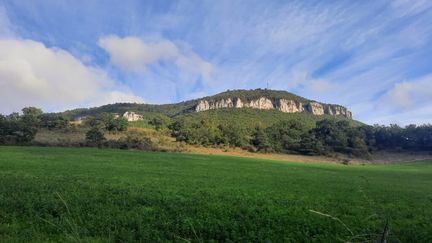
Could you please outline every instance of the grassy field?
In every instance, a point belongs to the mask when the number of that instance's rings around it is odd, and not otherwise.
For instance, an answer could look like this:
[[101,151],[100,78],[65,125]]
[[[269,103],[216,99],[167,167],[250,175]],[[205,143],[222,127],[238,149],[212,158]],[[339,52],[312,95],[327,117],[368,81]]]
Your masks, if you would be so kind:
[[166,241],[189,242],[231,241],[238,242],[305,242],[372,241],[380,238],[388,221],[388,238],[389,242],[432,242],[432,161],[390,165],[345,166],[339,165],[290,163],[237,157],[93,149],[20,147],[0,147],[0,242],[52,241],[57,242],[128,242],[132,241],[151,242]]

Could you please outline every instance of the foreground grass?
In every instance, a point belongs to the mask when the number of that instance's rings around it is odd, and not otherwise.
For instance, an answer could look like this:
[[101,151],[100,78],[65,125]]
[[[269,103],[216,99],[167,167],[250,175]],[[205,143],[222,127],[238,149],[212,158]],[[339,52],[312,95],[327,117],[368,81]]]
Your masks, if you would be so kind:
[[183,242],[238,241],[260,242],[265,241],[311,241],[322,242],[375,240],[380,238],[388,221],[388,241],[393,242],[432,242],[432,162],[381,166],[351,166],[278,162],[236,157],[89,149],[20,147],[0,147],[0,242],[50,241],[101,242],[112,241],[121,242],[140,241],[144,242],[173,241]]

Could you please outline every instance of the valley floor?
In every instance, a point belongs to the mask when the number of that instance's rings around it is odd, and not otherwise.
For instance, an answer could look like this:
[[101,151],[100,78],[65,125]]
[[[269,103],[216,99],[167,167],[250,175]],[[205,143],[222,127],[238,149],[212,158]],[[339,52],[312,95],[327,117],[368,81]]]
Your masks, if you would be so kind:
[[[149,137],[159,147],[168,151],[175,151],[194,154],[215,155],[225,155],[241,157],[283,161],[314,163],[320,162],[327,163],[342,163],[347,162],[350,164],[385,164],[402,162],[407,161],[428,160],[432,160],[432,152],[418,152],[414,153],[406,152],[374,152],[369,160],[357,158],[353,158],[343,154],[339,154],[332,157],[326,156],[312,156],[291,154],[273,153],[262,153],[250,152],[240,148],[228,147],[221,148],[197,146],[176,142],[174,138],[150,128],[130,127],[129,131],[142,133]],[[35,145],[52,146],[79,147],[78,143],[85,144],[85,134],[82,130],[62,131],[53,131],[42,129],[36,135],[34,142]],[[126,133],[107,133],[106,136],[108,140],[116,140],[125,136]]]
[[189,242],[213,242],[220,241],[249,242],[297,242],[301,241],[330,242],[344,241],[357,242],[381,240],[384,236],[390,242],[432,242],[432,161],[384,165],[345,165],[314,163],[295,163],[261,159],[216,155],[202,155],[182,153],[167,153],[80,148],[0,147],[0,241],[5,242],[65,242],[162,242],[166,241]]
[[326,156],[313,156],[292,154],[272,153],[261,153],[251,152],[238,148],[214,148],[186,145],[184,148],[186,153],[217,155],[225,155],[250,158],[257,158],[261,159],[283,161],[310,163],[333,163],[340,164],[346,162],[350,164],[388,164],[413,161],[432,160],[432,153],[428,152],[418,152],[414,153],[410,152],[382,152],[384,151],[375,152],[371,155],[371,159],[368,160],[359,158],[355,158],[342,154],[338,154],[332,157]]

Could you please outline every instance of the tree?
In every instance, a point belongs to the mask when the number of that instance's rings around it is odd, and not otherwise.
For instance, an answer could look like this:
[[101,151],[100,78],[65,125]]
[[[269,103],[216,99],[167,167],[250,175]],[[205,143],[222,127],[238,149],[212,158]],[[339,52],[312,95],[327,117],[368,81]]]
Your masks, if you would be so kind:
[[290,120],[286,121],[282,121],[271,126],[265,131],[268,135],[271,144],[273,148],[277,151],[295,151],[299,149],[302,135],[306,134],[308,132],[308,128],[301,122],[296,120]]
[[349,125],[348,121],[343,120],[339,121],[336,121],[332,119],[323,119],[325,120],[318,121],[315,129],[313,129],[316,138],[321,141],[326,148],[329,152],[345,152],[346,148],[348,145],[348,137],[347,133],[349,129],[350,125]]
[[31,142],[34,138],[36,134],[37,130],[36,126],[29,120],[24,120],[23,117],[25,116],[21,116],[17,113],[13,113],[8,116],[0,116],[0,144],[21,144]]
[[40,117],[43,113],[44,112],[40,109],[35,107],[26,107],[22,109],[23,116],[21,118],[23,122],[25,122],[28,126],[37,127],[39,127],[38,126],[40,122]]
[[307,133],[302,135],[301,138],[299,147],[297,151],[303,154],[313,155],[320,154],[324,154],[328,153],[326,149],[320,140],[317,139],[314,134],[313,131],[311,131]]
[[103,131],[100,128],[96,127],[92,127],[86,134],[86,141],[91,145],[100,145],[105,139]]
[[258,126],[255,130],[254,134],[252,136],[251,143],[260,151],[269,152],[271,149],[271,145],[268,138],[267,134],[263,128],[259,127]]
[[110,120],[109,120],[105,127],[107,131],[126,131],[128,127],[128,122],[126,118],[122,117],[116,117],[118,118],[114,118]]
[[166,116],[158,115],[150,120],[149,123],[150,125],[154,126],[157,131],[163,130],[163,129],[167,128],[169,123],[170,123],[170,118]]
[[55,129],[63,129],[68,127],[69,125],[69,119],[68,119],[64,116],[60,114],[50,113],[45,113],[47,114],[42,114],[39,119],[40,120],[39,125],[39,127],[50,129],[50,130]]
[[222,124],[218,126],[218,128],[221,134],[220,137],[220,143],[232,146],[243,147],[247,146],[249,143],[250,137],[250,133],[243,127],[238,125],[232,124],[222,125]]
[[85,124],[88,126],[92,127],[96,127],[103,130],[112,131],[126,131],[128,126],[128,122],[126,118],[122,117],[116,117],[114,114],[110,113],[103,112],[91,117],[87,117]]

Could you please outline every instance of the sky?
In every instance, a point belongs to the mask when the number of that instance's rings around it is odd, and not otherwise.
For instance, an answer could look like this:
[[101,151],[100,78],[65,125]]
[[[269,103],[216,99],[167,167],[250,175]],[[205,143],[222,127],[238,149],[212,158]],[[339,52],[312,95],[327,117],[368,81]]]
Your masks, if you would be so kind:
[[7,114],[27,106],[37,106],[48,112],[120,102],[155,103],[171,103],[215,94],[226,90],[266,88],[284,90],[318,101],[344,105],[352,111],[355,119],[371,124],[415,124],[432,123],[432,0],[371,0],[353,1],[337,0],[325,1],[301,0],[297,1],[261,0],[135,0],[112,1],[108,0],[0,0],[0,113]]

